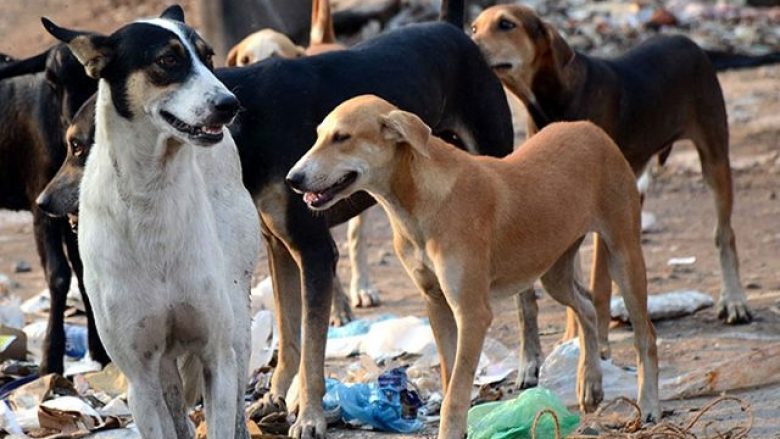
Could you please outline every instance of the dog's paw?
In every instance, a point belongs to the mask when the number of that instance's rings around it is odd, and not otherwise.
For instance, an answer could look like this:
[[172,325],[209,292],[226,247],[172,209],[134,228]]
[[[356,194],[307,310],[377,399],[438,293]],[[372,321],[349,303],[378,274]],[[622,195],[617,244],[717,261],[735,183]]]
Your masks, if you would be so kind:
[[580,410],[586,413],[590,413],[596,410],[599,405],[603,400],[604,396],[600,371],[597,372],[586,372],[581,374],[582,378],[578,380],[577,391]]
[[725,298],[721,298],[718,303],[718,317],[725,320],[725,323],[731,325],[748,323],[752,321],[752,314],[749,309],[746,302],[743,300],[729,300]]
[[332,326],[339,327],[344,325],[354,320],[354,315],[351,307],[346,297],[342,293],[341,295],[337,295],[333,303],[330,319],[330,323]]
[[282,414],[286,416],[287,414],[287,410],[286,403],[283,397],[279,396],[273,396],[270,392],[265,394],[263,398],[256,401],[246,408],[246,417],[258,423],[272,415]]
[[324,439],[327,426],[323,410],[314,408],[306,411],[302,411],[289,431],[288,436],[295,439]]
[[364,287],[355,291],[351,291],[350,295],[351,295],[352,306],[358,308],[367,308],[379,306],[380,304],[379,290],[373,287]]
[[642,415],[642,422],[652,424],[656,424],[661,418],[662,414],[659,402],[653,403],[640,401],[639,405]]
[[528,361],[521,365],[518,372],[518,377],[517,388],[521,390],[532,388],[538,385],[540,367],[542,363],[538,360],[531,360],[533,361]]

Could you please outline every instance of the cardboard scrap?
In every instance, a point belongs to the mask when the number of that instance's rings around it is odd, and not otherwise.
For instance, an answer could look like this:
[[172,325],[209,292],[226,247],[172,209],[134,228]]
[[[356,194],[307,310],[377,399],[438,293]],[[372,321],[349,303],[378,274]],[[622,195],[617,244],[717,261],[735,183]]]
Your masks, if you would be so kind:
[[0,362],[8,360],[25,360],[27,352],[27,339],[26,335],[22,330],[3,325],[0,325]]
[[16,410],[29,409],[37,407],[43,402],[56,396],[79,396],[69,381],[60,375],[54,374],[49,374],[22,386],[12,392],[8,399],[11,404]]

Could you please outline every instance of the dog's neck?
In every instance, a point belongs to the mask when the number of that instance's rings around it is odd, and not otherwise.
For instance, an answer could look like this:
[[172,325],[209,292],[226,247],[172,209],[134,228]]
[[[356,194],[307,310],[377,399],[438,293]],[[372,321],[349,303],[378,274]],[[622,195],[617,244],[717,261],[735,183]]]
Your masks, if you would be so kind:
[[549,62],[543,62],[529,75],[518,75],[502,78],[504,85],[524,103],[538,131],[551,123],[564,120],[566,111],[572,98],[583,84],[586,70],[581,54],[576,54],[562,69]]
[[377,184],[367,190],[387,212],[395,234],[399,234],[410,241],[421,242],[428,233],[428,229],[440,219],[438,213],[451,195],[461,169],[469,166],[467,153],[454,147],[435,137],[431,137],[428,141],[429,157],[424,157],[407,145],[396,157],[394,165],[380,171],[383,175],[376,179]]
[[105,155],[105,159],[110,162],[117,188],[124,199],[133,198],[151,199],[158,196],[159,192],[173,186],[194,183],[195,156],[194,147],[183,143],[160,130],[151,119],[150,115],[143,113],[134,115],[132,119],[125,118],[117,112],[112,99],[110,85],[104,80],[100,80],[96,107],[95,150]]

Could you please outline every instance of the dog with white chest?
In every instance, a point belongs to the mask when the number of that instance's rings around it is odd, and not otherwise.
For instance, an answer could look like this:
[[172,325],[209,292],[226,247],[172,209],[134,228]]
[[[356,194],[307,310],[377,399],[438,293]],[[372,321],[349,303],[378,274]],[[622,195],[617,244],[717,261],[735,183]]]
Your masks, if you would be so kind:
[[258,216],[250,196],[241,181],[241,168],[235,144],[226,128],[240,108],[237,98],[212,74],[211,48],[186,24],[180,6],[168,7],[159,19],[134,21],[109,36],[67,30],[44,18],[45,29],[69,46],[91,77],[100,79],[96,105],[95,145],[86,164],[80,192],[79,246],[84,262],[85,280],[93,306],[98,331],[111,358],[129,378],[129,405],[144,438],[182,438],[194,435],[186,414],[185,394],[202,378],[209,438],[247,437],[243,411],[243,398],[250,348],[249,287],[259,248]]

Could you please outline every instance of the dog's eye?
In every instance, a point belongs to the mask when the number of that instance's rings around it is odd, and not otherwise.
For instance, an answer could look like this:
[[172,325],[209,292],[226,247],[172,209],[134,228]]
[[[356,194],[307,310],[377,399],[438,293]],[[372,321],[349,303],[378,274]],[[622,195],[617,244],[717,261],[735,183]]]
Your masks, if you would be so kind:
[[243,56],[241,59],[241,65],[246,65],[250,64],[250,60],[248,56]]
[[340,143],[345,141],[351,138],[351,135],[337,132],[333,134],[332,141],[334,143]]
[[74,138],[75,139],[71,139],[70,143],[72,151],[74,156],[78,157],[82,155],[84,152],[84,144],[80,141],[79,140]]
[[157,60],[157,64],[164,68],[171,68],[177,65],[179,61],[177,57],[171,54],[161,56]]
[[472,33],[476,33],[477,31],[477,26],[473,25],[472,24],[471,31]]
[[513,29],[517,26],[516,25],[515,23],[509,20],[505,19],[501,19],[498,24],[499,29],[504,31],[508,31]]

